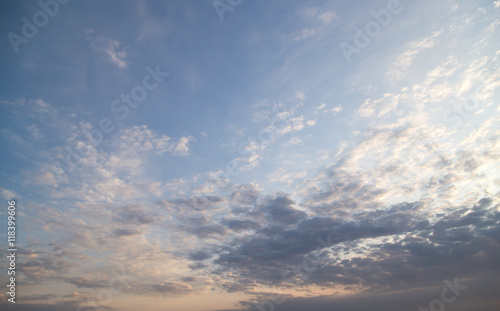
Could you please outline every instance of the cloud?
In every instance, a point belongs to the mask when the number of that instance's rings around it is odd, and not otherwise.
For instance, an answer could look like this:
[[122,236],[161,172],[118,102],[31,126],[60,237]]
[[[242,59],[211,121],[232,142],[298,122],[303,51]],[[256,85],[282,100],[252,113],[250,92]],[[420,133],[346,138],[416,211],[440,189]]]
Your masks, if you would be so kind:
[[[298,41],[301,40],[308,38],[315,35],[316,34],[316,30],[313,28],[305,28],[298,34],[294,35],[294,40]],[[302,92],[298,95],[301,97],[296,97],[300,99],[305,99],[305,97]]]
[[[413,107],[408,114],[398,114],[398,109],[408,109],[413,103],[409,98],[422,99],[429,91],[409,88],[398,94],[386,94],[382,97],[370,99],[354,114],[378,120],[369,124],[358,145],[343,149],[336,161],[318,170],[318,174],[303,181],[300,194],[303,199],[298,205],[287,193],[277,193],[271,196],[255,195],[245,208],[231,208],[233,215],[220,222],[239,235],[232,242],[224,235],[225,247],[205,248],[204,253],[212,253],[218,271],[232,271],[234,278],[216,284],[228,291],[241,291],[255,296],[255,284],[291,291],[300,296],[306,291],[321,293],[322,288],[351,293],[397,290],[396,284],[410,288],[429,285],[462,272],[464,278],[478,279],[483,270],[466,266],[465,262],[475,262],[475,268],[484,264],[484,271],[491,269],[498,255],[496,241],[487,246],[498,229],[486,224],[495,223],[497,204],[493,198],[485,197],[474,205],[472,198],[461,193],[459,183],[470,182],[478,178],[475,172],[481,171],[490,193],[495,193],[494,178],[487,168],[492,162],[485,150],[497,150],[496,130],[492,129],[493,115],[470,131],[460,143],[445,143],[454,133],[430,122],[428,116],[431,112],[422,105]],[[314,271],[304,272],[304,262],[315,263]],[[469,193],[480,193],[483,187],[472,187]],[[285,171],[277,171],[276,178],[285,175]],[[455,244],[458,239],[471,247]],[[428,267],[425,273],[418,272],[420,267]],[[289,278],[286,273],[301,270]],[[318,238],[327,242],[327,246],[318,242]],[[436,75],[447,75],[448,69]],[[485,246],[493,251],[484,252]]]
[[282,128],[277,129],[275,132],[278,136],[282,136],[290,132],[295,131],[300,131],[305,128],[304,123],[304,116],[300,116],[296,117],[290,118],[286,121],[288,121],[288,125]]
[[0,187],[0,195],[1,195],[3,199],[10,200],[12,200],[14,198],[21,198],[16,193],[10,190]]
[[285,183],[290,186],[293,183],[299,182],[305,177],[306,177],[307,173],[306,171],[296,172],[288,172],[285,170],[281,168],[280,168],[271,174],[268,174],[267,177],[268,177],[270,181],[279,181]]
[[335,115],[339,112],[343,110],[343,106],[341,105],[339,105],[335,107],[332,109],[332,113],[333,111]]
[[283,146],[301,146],[305,145],[303,141],[298,137],[293,137]]
[[305,16],[306,17],[311,18],[315,16],[319,10],[318,8],[312,7],[304,7],[299,13]]
[[39,140],[45,137],[41,132],[37,125],[35,124],[33,124],[29,126],[28,125],[27,129],[30,133],[33,139],[38,140]]
[[247,205],[252,205],[256,203],[261,193],[261,188],[256,184],[253,183],[249,184],[245,184],[241,185],[239,184],[233,185],[231,194],[230,195],[230,202],[236,205],[244,206]]
[[296,99],[300,99],[303,100],[307,97],[305,97],[305,93],[302,91],[296,91],[295,96]]
[[52,172],[48,172],[44,170],[37,174],[27,173],[27,175],[31,176],[26,182],[26,184],[37,185],[53,187],[57,187],[58,186],[58,182],[56,177]]
[[[384,311],[394,309],[394,306],[398,306],[398,310],[405,311],[412,311],[422,309],[429,309],[430,304],[434,301],[441,299],[441,292],[446,286],[443,280],[448,280],[453,283],[453,276],[435,282],[430,286],[413,290],[402,290],[386,291],[375,293],[361,293],[354,295],[326,295],[314,297],[288,298],[281,304],[275,304],[276,310],[282,309],[292,311],[297,311],[307,309],[320,311],[339,310],[351,311],[364,310]],[[499,282],[492,277],[488,277],[487,279],[470,281],[472,280],[459,279],[457,283],[468,287],[464,290],[459,291],[460,295],[456,296],[453,302],[445,305],[446,310],[463,311],[469,310],[472,304],[475,310],[482,311],[495,311],[498,307],[495,290],[500,285]],[[244,310],[258,310],[255,306],[252,301],[241,301]],[[263,302],[270,297],[276,297],[276,295],[269,295],[257,301],[262,303],[264,308],[267,308]],[[277,295],[280,299],[283,296]],[[437,306],[436,302],[433,306]]]
[[100,36],[94,34],[94,30],[90,29],[86,29],[85,34],[87,35],[87,39],[91,44],[95,51],[99,52],[107,56],[108,60],[110,61],[119,68],[127,68],[128,65],[126,61],[127,54],[126,50],[122,47],[120,42],[116,40],[110,39]]
[[75,265],[71,263],[67,260],[59,259],[56,257],[50,257],[46,256],[41,258],[33,259],[23,262],[19,269],[20,271],[28,277],[35,280],[40,279],[44,279],[57,276],[65,273],[69,271]]
[[396,59],[390,66],[390,68],[386,74],[391,79],[399,80],[403,78],[408,70],[412,64],[416,56],[423,50],[432,48],[437,42],[437,38],[443,33],[443,29],[436,31],[430,35],[419,41],[413,41],[407,44],[406,50],[396,57]]
[[170,210],[185,210],[189,212],[193,210],[197,210],[204,211],[209,210],[213,208],[220,203],[222,203],[225,201],[223,197],[217,196],[213,196],[209,195],[207,196],[203,196],[193,197],[186,199],[174,199],[161,201],[156,203]]
[[189,153],[189,148],[188,143],[189,145],[189,140],[193,138],[191,137],[181,137],[176,145],[174,149],[174,154],[179,155],[188,155]]
[[257,222],[250,220],[248,220],[230,219],[231,220],[225,219],[222,223],[230,229],[235,232],[241,232],[250,230],[254,230],[260,227],[260,226]]
[[228,166],[230,171],[231,171],[231,174],[236,175],[241,173],[242,172],[247,172],[257,167],[259,164],[262,157],[260,154],[258,154],[254,153],[250,155],[245,157],[239,157],[235,158],[229,162]]
[[[469,29],[479,40],[464,40],[443,34],[454,34],[450,28],[412,38],[387,69],[386,78],[375,81],[376,85],[345,87],[351,93],[338,99],[339,83],[326,83],[334,88],[321,95],[321,75],[331,82],[332,75],[321,71],[337,66],[329,53],[330,66],[315,62],[339,34],[324,29],[335,29],[336,13],[327,9],[310,7],[296,12],[306,21],[290,31],[301,39],[322,40],[311,48],[296,45],[283,29],[276,28],[286,45],[267,60],[283,60],[274,83],[262,82],[281,94],[281,85],[293,90],[285,100],[300,102],[288,107],[278,101],[263,101],[251,107],[270,111],[249,111],[249,120],[268,124],[258,125],[253,135],[270,134],[265,144],[254,141],[244,146],[235,161],[245,173],[260,165],[263,171],[226,178],[220,169],[200,174],[200,158],[189,159],[195,139],[187,134],[178,135],[166,128],[159,130],[146,125],[129,126],[106,138],[98,148],[80,139],[92,124],[76,121],[77,111],[70,117],[44,99],[20,99],[12,103],[1,100],[7,114],[17,121],[1,133],[37,167],[27,167],[20,177],[30,181],[20,186],[43,201],[22,203],[28,217],[26,229],[38,233],[30,236],[19,257],[19,275],[26,283],[21,292],[34,291],[32,286],[57,287],[64,281],[67,292],[56,295],[28,295],[25,302],[39,301],[36,310],[74,310],[89,292],[72,292],[76,287],[94,290],[105,287],[112,268],[95,266],[110,260],[125,263],[132,277],[124,295],[145,295],[160,298],[195,293],[203,299],[211,289],[216,298],[237,297],[245,309],[254,301],[270,300],[277,291],[287,298],[276,310],[393,310],[394,304],[413,311],[440,297],[444,279],[466,281],[471,291],[464,292],[455,304],[446,305],[446,310],[497,310],[498,266],[500,255],[498,160],[499,144],[497,90],[499,86],[496,47],[488,46],[487,56],[476,53],[484,47],[484,30]],[[100,37],[87,30],[91,49],[100,62],[121,70],[123,78],[130,63],[128,43]],[[160,33],[171,35],[178,29],[150,7],[141,17],[151,20],[134,35],[144,45]],[[86,153],[79,165],[69,168],[62,178],[46,163],[64,159],[67,145]],[[452,114],[462,122],[455,129],[442,117],[449,107],[471,98],[480,105],[475,111]],[[433,53],[435,66],[426,72],[420,60],[441,44],[450,54],[440,59],[439,53]],[[336,150],[312,134],[329,127],[336,132],[325,139],[338,139],[341,150]],[[227,137],[214,132],[194,128],[201,140],[225,141]],[[188,69],[188,91],[200,88],[199,73]],[[422,78],[414,84],[403,84],[414,67]],[[341,112],[348,122],[333,125],[325,119]],[[320,76],[312,88],[300,83],[312,73]],[[284,44],[264,34],[255,36],[274,47]],[[493,40],[499,22],[483,22]],[[457,47],[473,46],[462,55],[446,43],[450,37]],[[0,189],[2,196],[12,198],[18,188]],[[275,143],[293,146],[277,155]],[[294,66],[307,58],[307,72]],[[286,157],[300,158],[302,162],[292,166]],[[91,63],[87,69],[93,76],[99,72]],[[242,125],[236,132],[244,136],[249,130]],[[152,12],[163,18],[157,21],[148,17]],[[279,191],[279,181],[292,190]],[[203,15],[194,14],[193,28]],[[15,307],[28,310],[33,307],[22,303]],[[382,85],[398,80],[397,88]],[[231,151],[237,150],[238,143],[229,142]],[[67,63],[63,62],[58,74],[64,74]],[[357,80],[347,74],[341,81]],[[93,81],[81,80],[84,89]],[[40,299],[60,300],[58,305]],[[202,165],[221,165],[216,160]],[[323,157],[321,162],[314,159],[319,154]],[[402,26],[413,23],[410,17]],[[479,17],[484,11],[473,10]],[[175,178],[179,173],[190,177]]]
[[[168,155],[177,156],[187,156],[189,152],[189,143],[193,140],[191,136],[182,137],[177,140],[165,135],[161,135],[145,126],[135,126],[123,129],[115,139],[107,146],[95,146],[85,139],[85,132],[93,129],[89,122],[81,122],[78,127],[74,128],[66,142],[64,147],[59,146],[49,149],[47,162],[34,172],[28,172],[30,184],[41,185],[52,187],[51,193],[54,198],[66,198],[70,197],[83,199],[89,202],[108,202],[118,196],[125,200],[144,196],[145,192],[158,196],[163,195],[165,188],[160,181],[142,178],[151,164],[149,160],[153,157]],[[68,164],[68,158],[70,158],[72,165]],[[69,147],[73,152],[67,152]],[[125,178],[131,175],[135,178]],[[53,164],[59,162],[59,166]]]
[[[17,303],[13,304],[9,302],[1,303],[0,306],[2,310],[11,311],[17,310],[18,311],[61,311],[74,310],[79,307],[79,301],[64,301],[55,304],[47,303],[28,304],[26,303]],[[100,308],[110,310],[114,310],[116,309],[106,306],[100,306]]]
[[113,221],[120,223],[132,225],[152,225],[160,223],[162,221],[162,217],[156,213],[151,209],[145,206],[139,205],[130,205],[126,206],[119,207],[113,217]]
[[325,24],[329,24],[332,20],[337,20],[337,15],[333,12],[327,11],[329,12],[325,12],[320,15],[319,15],[316,17],[325,23]]
[[185,233],[190,233],[199,238],[206,239],[218,238],[219,237],[224,236],[229,232],[225,227],[214,220],[220,216],[216,215],[224,208],[226,200],[224,197],[211,195],[201,196],[195,195],[189,198],[170,199],[156,202],[157,205],[163,207],[167,212],[175,217],[180,222],[176,225],[176,229],[180,230]]
[[103,288],[107,286],[109,286],[109,280],[102,275],[94,275],[91,277],[87,276],[83,277],[69,277],[64,279],[65,282],[72,284],[80,288]]
[[114,64],[120,68],[125,68],[127,67],[127,63],[125,61],[127,54],[123,49],[119,51],[120,47],[120,42],[114,40],[110,40],[108,44],[107,48],[104,48],[105,53],[110,56],[111,59]]
[[208,253],[200,251],[195,252],[191,253],[188,255],[189,259],[196,261],[202,261],[208,259],[212,257],[212,255]]
[[154,290],[159,293],[170,295],[179,295],[191,293],[193,290],[191,286],[186,284],[175,282],[161,282],[157,284],[151,284],[150,287]]
[[272,221],[277,224],[293,224],[297,222],[306,216],[306,213],[297,209],[294,207],[295,201],[291,199],[288,195],[275,194],[275,195],[267,198],[261,203],[257,205],[255,210],[250,212],[249,211],[249,215],[254,215],[265,214],[266,218],[270,219]]
[[333,20],[337,20],[337,15],[335,12],[331,11],[326,11],[323,9],[318,8],[314,7],[305,7],[298,11],[299,16],[303,17],[303,18],[311,20],[312,19],[316,19],[321,20],[324,24],[328,24]]
[[165,135],[158,135],[153,131],[149,129],[146,125],[141,126],[136,126],[123,130],[119,138],[116,143],[122,151],[130,150],[132,152],[153,152],[160,155],[167,152],[171,154],[184,156],[189,153],[189,143],[192,138],[190,137],[182,137],[175,143],[170,137]]
[[320,110],[324,110],[322,109],[326,108],[327,104],[326,103],[322,103],[322,104],[316,107],[315,109]]
[[[462,278],[474,278],[479,282],[481,273],[494,269],[495,262],[500,258],[500,241],[492,242],[492,238],[500,228],[496,225],[492,226],[498,216],[496,210],[499,206],[489,198],[482,199],[473,208],[466,208],[439,219],[433,225],[428,221],[419,203],[409,203],[394,205],[384,209],[357,213],[353,219],[337,217],[312,217],[294,210],[289,199],[281,196],[266,199],[265,208],[257,208],[247,214],[259,220],[259,214],[265,214],[264,224],[255,234],[240,238],[228,249],[223,251],[214,262],[223,269],[235,273],[233,280],[243,292],[252,293],[250,284],[264,284],[286,288],[290,285],[285,280],[303,288],[336,287],[338,291],[343,287],[355,292],[363,290],[370,292],[377,290],[389,291],[407,287],[429,286],[444,279],[458,275]],[[304,272],[306,266],[313,267]],[[326,244],[318,243],[319,238]],[[426,267],[425,273],[420,267]]]
[[114,235],[118,237],[131,236],[141,235],[142,233],[141,231],[137,229],[125,228],[121,228],[119,229],[115,229],[113,232]]

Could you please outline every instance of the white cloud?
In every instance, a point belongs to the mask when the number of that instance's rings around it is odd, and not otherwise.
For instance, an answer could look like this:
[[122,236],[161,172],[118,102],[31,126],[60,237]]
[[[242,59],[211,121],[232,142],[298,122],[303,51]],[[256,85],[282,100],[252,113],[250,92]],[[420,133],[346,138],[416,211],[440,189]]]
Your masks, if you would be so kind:
[[[160,181],[144,176],[152,164],[150,160],[152,156],[161,156],[167,154],[175,156],[187,156],[190,150],[189,145],[193,138],[189,136],[182,137],[177,140],[165,135],[160,135],[145,126],[136,126],[124,129],[118,134],[109,146],[93,146],[77,139],[84,136],[83,132],[92,128],[89,123],[83,122],[70,134],[71,138],[67,140],[67,146],[85,153],[80,155],[78,163],[73,167],[65,167],[68,154],[64,148],[58,147],[51,151],[54,157],[47,162],[51,163],[55,160],[62,163],[64,170],[55,169],[52,164],[45,164],[35,173],[29,173],[31,184],[53,187],[50,195],[54,198],[71,198],[93,203],[114,201],[121,202],[143,198],[147,196],[161,196],[167,190]],[[58,179],[55,174],[62,173]]]
[[321,20],[324,24],[329,24],[332,20],[336,20],[337,19],[337,15],[336,13],[332,11],[328,11],[322,12],[321,9],[314,7],[306,7],[299,11],[299,15],[303,18],[308,20],[315,19]]
[[304,145],[304,142],[298,137],[292,137],[288,142],[286,145]]
[[120,48],[120,42],[119,42],[115,40],[109,40],[108,43],[107,47],[104,48],[105,53],[109,56],[112,62],[120,68],[125,68],[127,67],[127,63],[125,61],[127,54],[123,48]]
[[327,105],[326,103],[322,103],[322,104],[316,107],[315,109],[320,110],[324,109]]
[[381,99],[376,100],[374,101],[370,99],[366,99],[363,103],[358,109],[357,111],[361,117],[373,117],[375,114],[376,109],[376,105],[382,101]]
[[174,154],[177,155],[184,155],[184,156],[189,154],[189,141],[190,137],[183,137],[181,138],[180,138],[176,145],[174,149]]
[[430,35],[419,41],[412,41],[406,45],[406,51],[397,56],[395,61],[390,65],[390,68],[386,74],[389,78],[397,80],[401,80],[405,76],[407,71],[412,64],[416,56],[423,50],[432,48],[437,42],[437,38],[443,33],[443,29],[436,31]]
[[302,91],[296,91],[295,94],[295,98],[298,99],[304,100],[306,97],[305,98],[305,93]]
[[7,139],[26,149],[33,149],[33,144],[29,141],[23,138],[23,137],[16,133],[8,129],[0,129],[0,133]]
[[136,126],[123,130],[118,141],[115,143],[119,145],[120,149],[127,153],[134,152],[134,151],[138,152],[155,153],[160,155],[165,153],[169,153],[173,155],[187,156],[189,152],[189,143],[192,137],[181,137],[176,143],[171,137],[164,135],[158,135],[152,131],[145,125],[141,126]]
[[303,8],[300,12],[300,14],[308,18],[312,18],[316,15],[319,10],[318,8],[312,7],[305,7],[307,8]]
[[126,61],[127,54],[126,50],[122,47],[120,42],[116,40],[110,39],[100,36],[95,35],[93,29],[86,29],[85,34],[87,35],[87,39],[95,50],[106,55],[111,62],[120,68],[126,68],[128,65]]
[[295,35],[294,38],[296,41],[305,39],[315,35],[316,34],[316,30],[313,28],[304,28],[300,33]]
[[276,182],[276,181],[284,183],[288,184],[286,185],[290,187],[293,183],[300,182],[303,178],[307,176],[307,172],[306,171],[296,172],[289,172],[282,168],[279,168],[272,173],[267,175],[267,177],[271,181]]
[[[335,171],[341,171],[351,176],[356,176],[366,184],[375,185],[386,192],[376,199],[391,203],[405,201],[428,200],[428,207],[450,208],[454,205],[472,204],[478,198],[471,194],[486,195],[498,192],[499,188],[494,176],[496,170],[492,156],[499,147],[498,142],[492,139],[498,132],[492,124],[498,120],[498,112],[493,112],[494,104],[492,91],[498,83],[498,74],[484,70],[490,66],[489,59],[475,58],[468,64],[457,64],[452,58],[448,58],[435,68],[430,70],[421,83],[404,88],[399,92],[386,94],[377,98],[367,98],[355,113],[359,116],[371,118],[368,130],[363,133],[364,141],[353,148],[343,151],[342,161],[335,167]],[[462,120],[460,133],[454,129],[440,117],[450,101],[456,103],[475,94],[479,95],[483,113],[477,112]],[[462,66],[467,68],[459,76],[457,68]],[[478,185],[474,180],[482,179],[482,185]],[[482,90],[475,90],[474,86],[479,84]],[[476,79],[483,77],[480,83]]]
[[49,172],[44,172],[42,173],[37,175],[33,175],[31,179],[30,177],[27,181],[29,184],[40,185],[44,186],[57,187],[58,183],[56,177],[53,173]]
[[46,136],[42,134],[40,130],[36,124],[33,124],[29,126],[28,125],[27,129],[30,133],[34,140],[39,140],[45,137]]
[[305,126],[304,125],[304,116],[298,116],[300,117],[295,117],[287,119],[289,123],[286,127],[280,128],[275,132],[280,136],[281,136],[293,131],[298,131],[302,130]]
[[318,16],[317,18],[324,22],[325,24],[329,24],[332,20],[336,20],[337,19],[337,15],[333,12],[329,12],[331,11],[327,12],[326,12]]
[[340,103],[339,105],[335,107],[330,111],[334,112],[335,115],[339,112],[343,110],[343,107]]
[[0,187],[0,194],[3,199],[7,200],[11,200],[15,198],[19,198],[21,197],[14,192],[10,190]]
[[251,170],[258,166],[262,157],[260,154],[255,153],[250,155],[246,157],[239,157],[232,160],[228,165],[228,170],[231,172],[229,173],[234,172],[237,174],[240,172],[246,172]]
[[327,104],[325,103],[324,103],[320,104],[321,105],[315,107],[314,110],[314,114],[323,113],[327,113],[330,111],[327,108]]
[[373,93],[377,90],[377,87],[375,87],[371,84],[367,84],[369,85],[364,85],[356,87],[349,89],[349,93],[362,92],[367,95],[369,95]]

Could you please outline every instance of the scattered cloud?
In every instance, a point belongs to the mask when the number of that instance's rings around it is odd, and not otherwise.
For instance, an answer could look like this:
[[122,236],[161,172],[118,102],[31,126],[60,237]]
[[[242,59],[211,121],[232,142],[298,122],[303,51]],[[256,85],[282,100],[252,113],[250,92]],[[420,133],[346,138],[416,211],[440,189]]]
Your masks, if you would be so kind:
[[429,49],[435,46],[438,42],[438,37],[445,31],[442,29],[432,33],[432,34],[419,41],[413,41],[408,43],[405,48],[405,51],[398,55],[395,61],[391,64],[389,69],[386,74],[390,79],[401,80],[406,74],[406,73],[414,61],[415,57],[424,50]]
[[10,190],[0,187],[0,195],[1,195],[3,199],[7,200],[11,200],[15,198],[19,198],[19,196],[14,192]]
[[86,37],[89,42],[94,50],[101,53],[107,57],[113,64],[119,68],[127,68],[128,65],[126,60],[127,54],[126,50],[119,41],[106,38],[104,36],[96,35],[94,29],[86,29],[85,31]]

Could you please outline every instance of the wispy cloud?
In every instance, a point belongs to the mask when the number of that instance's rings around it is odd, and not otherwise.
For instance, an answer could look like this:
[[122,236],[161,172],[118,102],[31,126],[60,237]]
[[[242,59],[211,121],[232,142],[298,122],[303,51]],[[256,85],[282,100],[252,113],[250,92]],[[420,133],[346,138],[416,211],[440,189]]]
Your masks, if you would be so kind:
[[110,61],[119,68],[127,68],[128,65],[126,61],[127,53],[125,49],[119,41],[111,39],[105,38],[104,36],[96,35],[94,29],[86,29],[85,32],[87,39],[91,45],[96,51],[101,53],[107,57],[109,61]]
[[431,48],[438,43],[438,37],[445,31],[441,29],[422,39],[423,40],[409,42],[406,46],[404,51],[396,57],[396,60],[391,64],[389,69],[386,75],[392,79],[399,80],[403,78],[408,70],[412,64],[416,56],[423,50]]

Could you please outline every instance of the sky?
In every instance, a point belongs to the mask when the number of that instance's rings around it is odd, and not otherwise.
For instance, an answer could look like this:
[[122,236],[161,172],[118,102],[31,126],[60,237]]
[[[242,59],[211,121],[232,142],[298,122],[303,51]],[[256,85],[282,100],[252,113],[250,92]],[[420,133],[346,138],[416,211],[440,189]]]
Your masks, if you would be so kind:
[[0,216],[0,283],[9,284],[7,248],[8,201],[16,201],[16,304],[5,289],[0,294],[0,309],[21,311],[168,310],[196,311],[397,310],[498,311],[500,280],[500,92],[500,1],[411,1],[185,0],[181,1],[9,0],[0,2],[0,160]]

